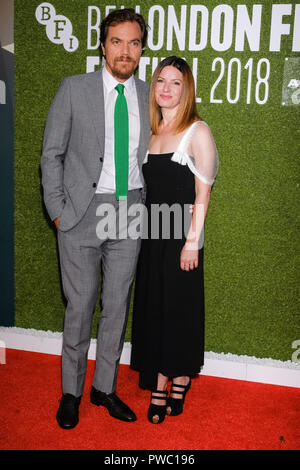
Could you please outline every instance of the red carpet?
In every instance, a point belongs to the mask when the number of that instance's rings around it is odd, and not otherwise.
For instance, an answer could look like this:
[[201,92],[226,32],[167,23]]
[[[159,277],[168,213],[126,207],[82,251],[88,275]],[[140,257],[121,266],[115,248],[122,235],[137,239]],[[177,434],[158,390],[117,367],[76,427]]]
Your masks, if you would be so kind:
[[7,350],[6,355],[6,364],[0,366],[0,395],[1,399],[0,420],[0,449],[5,450],[192,450],[300,450],[300,393],[299,389],[203,376],[193,380],[191,389],[187,395],[184,413],[178,417],[167,417],[161,425],[154,425],[148,422],[146,416],[150,392],[142,390],[138,387],[138,374],[126,366],[120,366],[117,390],[119,397],[130,405],[137,414],[138,420],[134,423],[126,423],[113,419],[103,407],[97,408],[89,402],[89,394],[95,362],[89,360],[85,389],[80,408],[80,423],[75,429],[67,431],[60,429],[56,422],[55,417],[60,397],[60,357],[56,356],[12,350]]

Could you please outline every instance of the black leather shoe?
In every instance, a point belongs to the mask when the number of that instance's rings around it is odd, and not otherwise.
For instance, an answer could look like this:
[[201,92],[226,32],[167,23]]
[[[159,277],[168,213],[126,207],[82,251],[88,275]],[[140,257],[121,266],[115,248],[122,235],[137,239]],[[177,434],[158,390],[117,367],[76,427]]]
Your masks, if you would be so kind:
[[99,391],[93,387],[92,387],[90,395],[91,403],[97,406],[102,406],[106,407],[112,417],[116,418],[120,420],[128,422],[133,422],[137,420],[136,416],[132,410],[123,402],[119,399],[115,393],[107,394],[103,392]]
[[76,397],[70,394],[64,394],[61,399],[59,407],[57,413],[56,417],[57,421],[61,428],[66,429],[71,429],[75,427],[78,423],[79,419],[79,405],[82,397]]

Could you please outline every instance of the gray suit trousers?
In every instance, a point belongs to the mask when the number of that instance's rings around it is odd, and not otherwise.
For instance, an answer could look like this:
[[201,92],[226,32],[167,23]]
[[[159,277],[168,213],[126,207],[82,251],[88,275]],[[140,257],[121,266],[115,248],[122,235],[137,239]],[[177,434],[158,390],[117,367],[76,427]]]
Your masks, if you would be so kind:
[[[67,231],[58,231],[58,242],[63,288],[67,303],[64,326],[62,356],[62,383],[63,393],[69,393],[78,397],[82,395],[83,391],[87,364],[87,356],[90,343],[92,319],[96,304],[99,285],[100,273],[102,278],[101,303],[101,310],[97,340],[96,364],[93,381],[93,387],[106,393],[115,392],[118,367],[123,345],[128,315],[131,291],[140,247],[140,239],[135,239],[120,237],[118,225],[116,229],[116,237],[100,238],[96,232],[97,223],[104,220],[104,214],[96,216],[97,209],[105,204],[112,204],[115,210],[116,220],[119,220],[120,204],[125,201],[116,201],[114,194],[95,194],[93,199],[81,221],[74,227]],[[127,207],[141,203],[141,190],[128,191]],[[127,223],[131,221],[129,216]]]

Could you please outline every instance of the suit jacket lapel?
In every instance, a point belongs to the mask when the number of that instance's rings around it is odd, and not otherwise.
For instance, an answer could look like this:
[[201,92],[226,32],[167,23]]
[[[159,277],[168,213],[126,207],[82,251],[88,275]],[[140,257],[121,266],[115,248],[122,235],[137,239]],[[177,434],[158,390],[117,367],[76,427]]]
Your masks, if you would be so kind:
[[101,154],[104,155],[105,131],[105,121],[104,102],[103,81],[102,72],[102,68],[94,73],[90,73],[90,80],[87,81],[86,86],[86,94],[88,102],[90,112],[90,116],[92,120],[98,138]]
[[[97,71],[97,72],[89,74],[89,79],[86,83],[86,93],[89,109],[89,114],[96,132],[99,144],[101,155],[104,155],[105,137],[105,123],[104,98],[102,68]],[[138,154],[139,158],[139,165],[141,166],[144,158],[149,138],[149,126],[148,103],[148,96],[142,83],[135,78],[136,87],[139,107],[140,119],[140,134]]]

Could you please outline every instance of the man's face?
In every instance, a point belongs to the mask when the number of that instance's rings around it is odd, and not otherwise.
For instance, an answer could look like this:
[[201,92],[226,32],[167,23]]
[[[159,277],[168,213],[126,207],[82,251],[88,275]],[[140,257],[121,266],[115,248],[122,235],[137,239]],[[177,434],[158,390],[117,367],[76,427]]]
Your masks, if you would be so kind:
[[142,46],[141,39],[142,35],[140,27],[138,23],[134,21],[135,22],[124,22],[108,28],[108,33],[106,38],[105,45],[101,45],[103,54],[106,60],[106,67],[113,76],[121,82],[125,81],[133,74],[139,63],[139,61],[142,51]]

